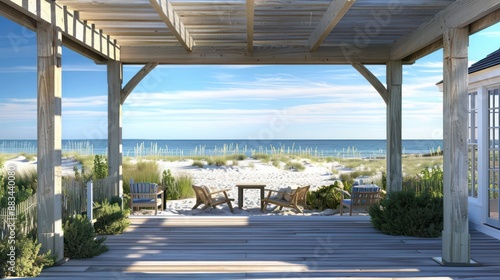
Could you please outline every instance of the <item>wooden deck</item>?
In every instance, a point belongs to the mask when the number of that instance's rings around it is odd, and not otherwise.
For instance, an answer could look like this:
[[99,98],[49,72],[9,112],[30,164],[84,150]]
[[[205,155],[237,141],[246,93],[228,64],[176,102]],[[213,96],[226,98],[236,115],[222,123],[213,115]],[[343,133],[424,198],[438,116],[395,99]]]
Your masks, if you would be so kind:
[[472,258],[483,265],[478,267],[442,267],[431,258],[441,256],[441,238],[428,239],[385,235],[374,230],[366,216],[341,217],[281,216],[227,217],[204,216],[200,217],[131,217],[132,226],[123,235],[109,236],[106,242],[110,248],[108,252],[91,259],[71,260],[61,266],[45,269],[39,277],[47,279],[139,279],[189,279],[296,278],[392,278],[469,279],[500,279],[500,241],[475,231],[471,232],[471,244]]

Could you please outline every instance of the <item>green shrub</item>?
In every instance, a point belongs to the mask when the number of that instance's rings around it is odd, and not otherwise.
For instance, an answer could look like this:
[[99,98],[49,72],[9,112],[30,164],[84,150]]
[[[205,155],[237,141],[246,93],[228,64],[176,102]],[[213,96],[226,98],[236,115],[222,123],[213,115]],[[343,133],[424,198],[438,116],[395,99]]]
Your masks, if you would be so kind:
[[344,183],[349,183],[347,184],[353,185],[354,181],[354,177],[353,179],[350,173],[343,173],[339,175],[340,180]]
[[270,161],[270,157],[272,157],[268,154],[260,153],[256,153],[252,155],[253,158],[257,160],[260,160],[265,163],[265,162],[269,162]]
[[216,157],[214,161],[214,164],[217,166],[223,166],[227,165],[227,161],[225,157]]
[[443,195],[443,186],[444,182],[443,177],[443,171],[441,167],[424,168],[418,175],[412,178],[406,178],[403,181],[403,185],[402,189],[412,191],[419,194],[425,191],[429,191],[433,195]]
[[[20,187],[16,185],[13,191],[8,189],[7,186],[4,187],[3,192],[5,194],[12,192],[15,199],[16,203],[20,203],[28,199],[32,194],[32,190],[30,189],[20,188]],[[8,195],[4,195],[0,200],[0,208],[7,208],[8,206],[8,200],[10,196]]]
[[[34,277],[38,276],[44,267],[52,266],[55,262],[55,257],[49,253],[44,254],[40,254],[41,244],[26,236],[17,235],[15,239],[6,238],[0,242],[0,278],[12,276],[23,277]],[[13,254],[15,254],[15,261],[13,261],[9,255]],[[11,247],[15,247],[15,251],[11,251]]]
[[209,157],[206,159],[207,165],[214,165],[215,162],[213,158],[211,157]]
[[337,209],[340,203],[342,195],[343,184],[339,181],[335,181],[333,185],[323,186],[318,189],[314,191],[309,191],[307,198],[307,203],[314,209],[318,209],[322,211],[326,209]]
[[[0,172],[0,200],[3,197],[4,191],[3,185],[4,181],[3,174],[4,173]],[[0,159],[0,169],[1,171],[3,167],[3,163]]]
[[[30,169],[25,171],[14,171],[14,180],[15,188],[13,191],[16,203],[19,203],[24,201],[37,191],[37,173],[36,169]],[[5,194],[8,190],[8,171],[6,171],[5,174],[0,174],[0,187],[1,189],[0,194]],[[7,196],[0,196],[0,208],[7,207]]]
[[100,208],[96,210],[96,221],[94,225],[95,232],[99,234],[111,235],[120,234],[130,225],[130,221],[128,219],[129,212],[126,210],[122,212],[119,203],[109,204],[106,199],[102,204]]
[[405,190],[398,192],[392,192],[387,195],[386,198],[382,199],[380,205],[374,205],[369,208],[369,213],[371,221],[375,228],[387,234],[423,237],[436,237],[440,236],[443,229],[443,201],[442,196],[433,194],[429,191],[424,191],[417,195],[414,191]]
[[187,174],[181,174],[173,177],[170,170],[164,170],[162,177],[162,185],[165,186],[165,192],[164,196],[168,199],[173,200],[188,198],[195,197],[194,191],[192,187],[192,177]]
[[105,156],[101,155],[95,155],[94,158],[94,162],[92,170],[92,173],[93,179],[103,179],[107,177],[108,175],[108,166],[107,161]]
[[122,199],[118,196],[115,196],[111,197],[109,204],[113,205],[116,204],[117,204],[120,208],[122,204]]
[[303,171],[305,168],[301,163],[297,162],[288,162],[285,168],[288,169],[296,170],[301,171]]
[[192,165],[193,166],[197,167],[202,168],[204,167],[204,163],[201,161],[194,161]]
[[237,155],[233,155],[232,158],[234,160],[239,160],[237,161],[245,160],[247,158],[246,155],[242,154],[235,154]]
[[163,171],[162,176],[161,183],[163,187],[164,191],[164,198],[174,200],[178,199],[180,196],[178,190],[175,185],[175,179],[171,173],[170,169]]
[[94,228],[92,224],[85,215],[77,215],[76,217],[68,219],[64,224],[63,228],[64,234],[64,246],[65,256],[76,259],[81,258],[90,258],[107,251],[108,247],[104,243],[106,237],[97,238]]

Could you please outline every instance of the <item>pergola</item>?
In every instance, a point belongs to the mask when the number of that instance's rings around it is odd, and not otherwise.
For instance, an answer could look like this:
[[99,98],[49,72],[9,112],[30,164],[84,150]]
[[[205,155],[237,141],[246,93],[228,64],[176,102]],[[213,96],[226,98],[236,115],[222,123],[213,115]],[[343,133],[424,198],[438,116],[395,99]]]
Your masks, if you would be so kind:
[[[122,193],[122,105],[137,84],[159,64],[350,64],[362,74],[375,88],[387,105],[387,191],[401,190],[402,177],[401,151],[402,66],[444,47],[443,67],[444,71],[444,224],[442,243],[442,263],[453,265],[467,265],[471,263],[468,220],[467,189],[467,94],[468,36],[500,21],[500,0],[234,0],[0,0],[0,14],[37,32],[38,64],[38,237],[44,251],[52,250],[62,260],[64,251],[61,212],[61,72],[62,44],[108,67],[108,149],[109,173],[118,195]],[[122,68],[123,64],[144,64],[143,68],[123,87],[122,83]],[[366,68],[365,64],[385,64],[387,69],[386,87]]]

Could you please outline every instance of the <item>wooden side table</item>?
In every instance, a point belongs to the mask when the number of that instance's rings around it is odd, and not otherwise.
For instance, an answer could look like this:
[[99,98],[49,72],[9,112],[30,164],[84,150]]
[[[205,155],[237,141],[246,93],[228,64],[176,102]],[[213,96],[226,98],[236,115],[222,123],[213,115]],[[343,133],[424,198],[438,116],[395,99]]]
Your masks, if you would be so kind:
[[257,183],[240,183],[242,184],[237,184],[236,186],[238,189],[238,206],[241,210],[243,206],[243,190],[246,189],[260,189],[260,193],[261,209],[262,207],[262,201],[264,197],[264,189],[266,186],[265,184]]

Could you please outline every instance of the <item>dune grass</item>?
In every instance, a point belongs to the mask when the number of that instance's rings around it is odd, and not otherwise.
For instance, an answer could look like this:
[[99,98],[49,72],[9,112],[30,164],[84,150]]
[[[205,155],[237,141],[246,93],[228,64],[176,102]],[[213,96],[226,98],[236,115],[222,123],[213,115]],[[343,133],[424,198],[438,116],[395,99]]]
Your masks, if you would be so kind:
[[426,168],[430,168],[443,165],[443,156],[441,155],[431,156],[427,157],[423,157],[411,155],[406,155],[408,156],[403,156],[402,160],[403,170],[404,175],[412,176],[416,174],[419,174],[422,170]]
[[155,161],[140,161],[135,164],[128,162],[124,162],[122,167],[123,169],[123,187],[124,193],[130,193],[130,179],[134,178],[134,182],[148,182],[160,184],[160,172],[158,163]]
[[178,193],[180,199],[196,197],[194,191],[192,187],[192,177],[188,174],[180,174],[175,176],[175,181],[176,189]]

